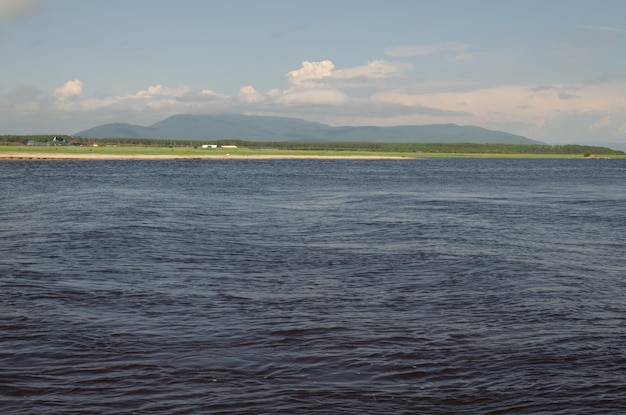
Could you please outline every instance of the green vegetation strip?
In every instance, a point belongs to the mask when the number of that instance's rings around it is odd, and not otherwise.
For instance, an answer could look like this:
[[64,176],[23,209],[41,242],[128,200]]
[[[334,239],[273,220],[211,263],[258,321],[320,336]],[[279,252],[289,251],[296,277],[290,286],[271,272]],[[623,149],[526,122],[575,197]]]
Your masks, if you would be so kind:
[[[268,157],[274,156],[287,157],[388,157],[421,158],[444,158],[448,157],[463,158],[581,158],[585,156],[581,153],[573,154],[547,153],[499,153],[487,152],[483,153],[475,152],[470,153],[456,152],[435,152],[431,153],[421,152],[403,152],[340,150],[300,150],[276,149],[228,148],[207,149],[188,147],[163,147],[141,146],[92,147],[76,146],[52,147],[4,146],[0,146],[0,153],[20,153],[24,154],[33,153],[73,155],[94,155],[137,156],[153,156],[164,157],[168,156],[183,157],[221,156]],[[614,158],[626,158],[626,155],[622,154],[600,154],[599,157]]]
[[96,147],[72,146],[54,147],[0,146],[0,153],[45,154],[56,155],[98,155],[131,156],[184,157],[223,156],[262,157],[280,156],[325,157],[406,157],[415,158],[417,154],[413,153],[338,150],[296,150],[274,149],[228,148],[207,149],[188,147],[178,147],[124,146],[108,147],[100,146]]
[[[626,158],[626,154],[622,151],[603,147],[575,145],[494,144],[458,143],[386,143],[364,142],[263,142],[236,140],[199,141],[193,140],[119,139],[95,139],[89,140],[64,136],[60,136],[68,145],[52,145],[54,136],[0,136],[0,152],[41,153],[75,154],[79,155],[90,154],[130,156],[165,156],[188,157],[213,155],[220,156],[286,156],[340,157],[345,156],[426,158],[431,157],[552,158],[578,158],[591,156],[617,158]],[[214,144],[219,148],[201,148],[205,144]],[[238,148],[221,148],[226,145]],[[25,145],[35,143],[40,145]]]

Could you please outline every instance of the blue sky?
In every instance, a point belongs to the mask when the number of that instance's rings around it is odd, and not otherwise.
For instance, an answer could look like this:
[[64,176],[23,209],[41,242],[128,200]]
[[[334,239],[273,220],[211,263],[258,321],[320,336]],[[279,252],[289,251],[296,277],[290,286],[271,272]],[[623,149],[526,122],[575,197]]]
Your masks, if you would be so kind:
[[455,123],[502,130],[554,144],[573,143],[626,145],[626,2],[619,0],[464,1],[390,0],[385,1],[319,0],[314,2],[273,0],[122,0],[0,0],[0,134],[74,133],[107,122],[125,122],[148,125],[173,114],[238,113],[294,117],[336,125],[393,125]]

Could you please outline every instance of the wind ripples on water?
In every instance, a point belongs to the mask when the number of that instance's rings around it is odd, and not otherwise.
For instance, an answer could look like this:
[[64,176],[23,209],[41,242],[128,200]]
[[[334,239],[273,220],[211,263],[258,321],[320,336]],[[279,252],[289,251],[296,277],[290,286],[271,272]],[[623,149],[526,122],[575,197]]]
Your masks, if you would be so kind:
[[386,161],[315,160],[189,161],[115,161],[1,162],[3,222],[0,231],[0,409],[7,414],[54,413],[370,413],[501,413],[592,414],[623,413],[626,400],[626,329],[624,232],[626,228],[623,181],[626,165],[622,160],[440,160]]

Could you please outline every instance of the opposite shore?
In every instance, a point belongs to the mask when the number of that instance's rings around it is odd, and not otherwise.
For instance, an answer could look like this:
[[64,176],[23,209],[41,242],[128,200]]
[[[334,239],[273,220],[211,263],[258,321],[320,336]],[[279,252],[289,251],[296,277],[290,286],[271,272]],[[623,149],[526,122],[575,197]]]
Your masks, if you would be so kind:
[[193,160],[204,159],[208,160],[222,159],[348,159],[371,160],[381,159],[400,160],[410,160],[430,158],[585,158],[626,158],[626,154],[599,154],[595,155],[588,151],[584,154],[578,153],[552,153],[524,152],[524,148],[511,147],[513,151],[502,151],[508,148],[495,148],[487,146],[480,147],[474,151],[459,151],[459,148],[451,147],[449,151],[396,151],[349,149],[293,149],[271,148],[249,148],[245,147],[235,148],[203,149],[195,147],[126,146],[104,146],[100,147],[72,146],[37,147],[10,145],[0,147],[0,160],[163,160],[182,159]]

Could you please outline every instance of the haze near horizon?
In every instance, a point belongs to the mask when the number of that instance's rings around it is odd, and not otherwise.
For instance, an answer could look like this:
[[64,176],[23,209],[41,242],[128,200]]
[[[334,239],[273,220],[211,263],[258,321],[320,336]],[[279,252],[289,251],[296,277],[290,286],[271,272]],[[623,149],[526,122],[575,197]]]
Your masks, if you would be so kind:
[[227,2],[150,0],[87,2],[76,0],[0,0],[0,49],[3,55],[0,83],[0,134],[69,134],[105,123],[119,122],[148,125],[175,114],[215,114],[230,113],[292,117],[338,126],[383,126],[457,123],[498,130],[553,144],[585,144],[626,148],[626,30],[622,18],[626,13],[626,3],[619,1],[492,1],[397,1],[365,3],[352,0],[303,3],[278,0],[266,3],[244,0]]

